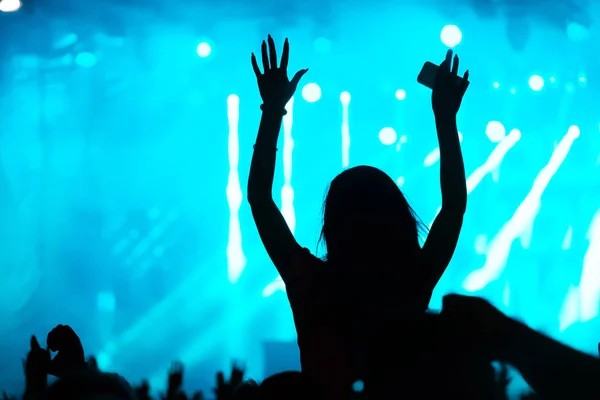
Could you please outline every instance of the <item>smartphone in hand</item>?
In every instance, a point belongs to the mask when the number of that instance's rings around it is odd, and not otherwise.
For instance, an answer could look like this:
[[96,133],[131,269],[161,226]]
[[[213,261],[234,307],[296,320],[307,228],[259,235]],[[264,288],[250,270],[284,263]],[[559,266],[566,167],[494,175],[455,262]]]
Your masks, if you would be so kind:
[[[416,80],[421,84],[431,89],[433,88],[438,70],[439,70],[439,66],[434,64],[430,62],[426,62],[423,67]],[[464,79],[463,77],[457,76],[457,84],[461,84]]]

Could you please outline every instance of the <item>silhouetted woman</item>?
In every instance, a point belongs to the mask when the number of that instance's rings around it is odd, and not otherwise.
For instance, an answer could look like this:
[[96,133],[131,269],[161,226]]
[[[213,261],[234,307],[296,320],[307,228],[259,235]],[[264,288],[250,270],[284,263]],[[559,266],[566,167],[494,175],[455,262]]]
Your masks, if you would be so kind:
[[301,70],[289,81],[287,75],[289,44],[286,39],[279,66],[273,40],[269,35],[268,44],[263,41],[261,51],[264,74],[260,71],[256,58],[252,54],[252,63],[263,102],[260,126],[254,149],[248,186],[248,200],[263,244],[285,283],[297,330],[303,372],[332,387],[331,397],[342,397],[343,393],[332,391],[348,389],[352,379],[356,337],[361,337],[360,326],[369,326],[396,313],[423,313],[427,308],[434,288],[450,262],[458,240],[467,200],[465,175],[456,122],[456,116],[468,84],[468,72],[461,84],[457,77],[458,57],[453,58],[450,50],[441,66],[434,86],[432,98],[440,150],[442,206],[422,249],[419,244],[419,231],[424,229],[396,183],[383,172],[373,167],[361,166],[345,170],[332,181],[325,203],[322,234],[328,254],[322,261],[297,243],[272,197],[272,190],[278,137],[286,105],[294,93],[301,78],[308,70]]

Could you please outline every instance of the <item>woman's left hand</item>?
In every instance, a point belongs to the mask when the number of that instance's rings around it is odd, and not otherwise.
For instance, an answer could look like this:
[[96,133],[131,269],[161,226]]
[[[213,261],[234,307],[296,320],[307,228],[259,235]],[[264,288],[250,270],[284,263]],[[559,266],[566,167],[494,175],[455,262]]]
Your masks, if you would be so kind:
[[432,107],[435,115],[444,117],[456,115],[460,107],[464,95],[469,85],[468,79],[469,75],[468,69],[465,73],[462,79],[458,76],[459,60],[458,56],[454,54],[454,61],[452,49],[447,51],[446,58],[441,64],[438,70],[433,88],[432,99]]

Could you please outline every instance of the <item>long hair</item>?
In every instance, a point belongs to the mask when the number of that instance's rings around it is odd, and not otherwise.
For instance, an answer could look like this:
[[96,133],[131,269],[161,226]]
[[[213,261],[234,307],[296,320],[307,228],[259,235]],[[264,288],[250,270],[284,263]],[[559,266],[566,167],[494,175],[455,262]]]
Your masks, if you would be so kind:
[[[357,166],[344,171],[334,178],[328,189],[323,206],[323,223],[319,243],[324,243],[327,251],[323,258],[326,262],[340,253],[348,250],[347,245],[357,245],[361,237],[356,235],[357,231],[370,229],[363,233],[373,239],[378,239],[393,232],[400,241],[395,247],[399,250],[411,251],[420,248],[419,242],[421,238],[427,235],[428,229],[410,205],[408,201],[398,186],[389,176],[379,169],[368,166]],[[339,240],[343,237],[350,240]]]

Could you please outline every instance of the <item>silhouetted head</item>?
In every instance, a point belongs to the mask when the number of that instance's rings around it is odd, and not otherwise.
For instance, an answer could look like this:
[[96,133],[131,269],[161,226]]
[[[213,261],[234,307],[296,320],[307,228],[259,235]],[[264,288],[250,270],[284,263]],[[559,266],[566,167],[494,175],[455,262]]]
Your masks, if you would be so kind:
[[[384,172],[376,168],[368,166],[359,166],[345,170],[332,180],[324,205],[322,237],[326,244],[328,261],[348,264],[348,260],[379,260],[368,267],[375,269],[377,265],[392,263],[400,268],[403,258],[407,260],[419,253],[419,232],[423,227],[397,184]],[[382,269],[390,266],[383,265]]]

